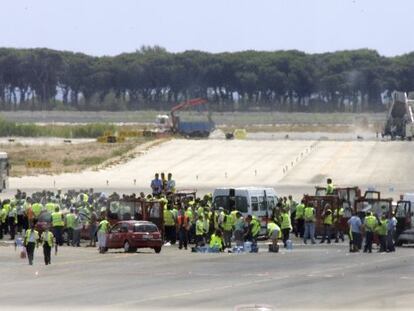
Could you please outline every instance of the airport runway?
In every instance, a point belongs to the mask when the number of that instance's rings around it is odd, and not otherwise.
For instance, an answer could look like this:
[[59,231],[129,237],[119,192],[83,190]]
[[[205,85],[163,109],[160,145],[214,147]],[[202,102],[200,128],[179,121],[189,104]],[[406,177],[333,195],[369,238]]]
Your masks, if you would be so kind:
[[34,266],[28,266],[26,261],[19,258],[13,247],[0,246],[0,273],[3,286],[0,295],[1,306],[7,310],[20,309],[41,310],[233,310],[234,306],[242,304],[271,304],[276,310],[293,309],[378,309],[411,309],[414,302],[414,253],[412,248],[398,248],[396,253],[349,254],[347,243],[327,245],[303,245],[297,240],[292,251],[282,251],[278,254],[267,253],[264,244],[259,254],[198,254],[178,249],[174,246],[164,247],[160,255],[148,250],[134,254],[112,251],[101,256],[95,249],[62,247],[57,257],[53,256],[51,266],[43,266],[40,248],[36,254]]
[[175,139],[149,149],[138,149],[139,156],[125,163],[99,170],[92,169],[82,172],[52,176],[46,175],[10,178],[10,187],[13,192],[17,189],[33,190],[46,189],[90,188],[101,189],[107,192],[114,190],[121,192],[149,191],[150,182],[155,172],[172,172],[179,188],[199,189],[203,192],[212,191],[215,187],[226,186],[273,186],[281,195],[294,194],[297,200],[305,193],[312,193],[315,185],[324,185],[327,177],[331,177],[336,185],[345,186],[360,186],[363,190],[374,188],[381,191],[384,196],[390,196],[397,200],[400,193],[414,192],[414,175],[409,172],[414,172],[414,162],[412,156],[414,149],[414,142],[386,142],[378,140],[363,141],[351,140],[338,141],[330,140],[239,140],[228,141],[216,139],[204,140]]

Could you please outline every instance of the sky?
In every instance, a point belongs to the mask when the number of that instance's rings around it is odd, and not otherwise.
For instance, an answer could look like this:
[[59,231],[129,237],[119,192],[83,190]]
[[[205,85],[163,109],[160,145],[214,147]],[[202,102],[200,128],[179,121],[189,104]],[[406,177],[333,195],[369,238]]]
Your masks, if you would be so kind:
[[311,53],[330,52],[340,50],[365,48],[376,49],[381,55],[390,56],[399,55],[414,51],[414,43],[412,31],[414,8],[414,0],[199,0],[51,0],[4,0],[0,5],[0,47],[30,48],[41,47],[79,52],[97,56],[108,55],[115,55],[126,52],[133,52],[144,45],[159,45],[172,52],[195,50],[215,52],[250,50],[282,50],[295,49]]

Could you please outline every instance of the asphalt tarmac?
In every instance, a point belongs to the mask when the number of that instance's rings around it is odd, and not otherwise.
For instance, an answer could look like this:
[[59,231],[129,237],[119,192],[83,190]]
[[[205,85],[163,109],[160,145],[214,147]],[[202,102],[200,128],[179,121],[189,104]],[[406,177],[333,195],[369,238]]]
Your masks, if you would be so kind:
[[100,255],[95,248],[83,247],[79,248],[65,247],[60,248],[57,256],[52,255],[52,265],[44,267],[41,247],[36,252],[34,265],[30,267],[25,259],[20,259],[13,246],[0,246],[0,271],[2,286],[0,293],[1,310],[25,309],[30,310],[234,310],[235,306],[249,304],[264,304],[273,306],[274,310],[295,309],[356,309],[403,309],[412,310],[414,301],[414,249],[409,247],[400,248],[394,253],[348,253],[348,242],[328,245],[304,245],[296,239],[292,251],[282,250],[278,253],[267,253],[265,242],[261,244],[259,254],[203,254],[180,250],[175,246],[166,246],[159,255],[150,250],[143,250],[133,255],[114,250]]

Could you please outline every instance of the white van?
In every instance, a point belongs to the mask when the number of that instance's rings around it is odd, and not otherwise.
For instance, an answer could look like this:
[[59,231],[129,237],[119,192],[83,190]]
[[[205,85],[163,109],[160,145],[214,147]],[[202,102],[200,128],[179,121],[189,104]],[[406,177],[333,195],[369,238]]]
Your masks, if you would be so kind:
[[221,207],[230,212],[233,206],[245,216],[250,215],[254,215],[260,219],[262,226],[261,234],[266,234],[267,217],[271,217],[272,209],[276,206],[278,199],[276,192],[273,188],[257,187],[250,187],[228,188],[222,188],[215,188],[213,195],[213,200],[214,208],[218,209]]

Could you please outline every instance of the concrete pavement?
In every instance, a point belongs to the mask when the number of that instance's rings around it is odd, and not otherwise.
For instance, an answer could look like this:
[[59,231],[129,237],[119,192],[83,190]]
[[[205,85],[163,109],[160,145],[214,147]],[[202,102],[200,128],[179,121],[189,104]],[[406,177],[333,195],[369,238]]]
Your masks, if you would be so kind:
[[52,266],[44,266],[40,250],[37,250],[34,266],[28,266],[26,261],[19,258],[13,247],[0,246],[0,275],[4,285],[0,293],[1,305],[7,309],[78,310],[121,310],[232,310],[235,305],[257,303],[273,305],[275,310],[288,309],[360,309],[395,308],[412,309],[414,301],[414,264],[414,253],[412,248],[398,248],[396,253],[349,254],[347,243],[324,245],[303,245],[297,240],[292,251],[282,251],[278,254],[268,253],[262,244],[260,254],[199,254],[178,250],[176,246],[164,247],[160,255],[146,249],[136,254],[127,254],[114,250],[102,255],[92,248],[61,247],[57,257],[52,256]]

